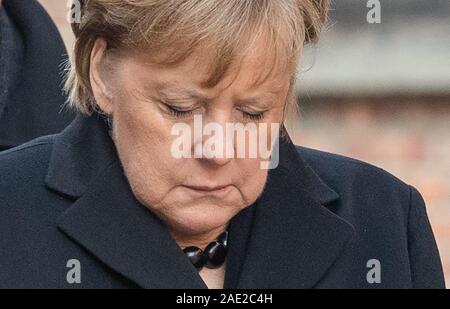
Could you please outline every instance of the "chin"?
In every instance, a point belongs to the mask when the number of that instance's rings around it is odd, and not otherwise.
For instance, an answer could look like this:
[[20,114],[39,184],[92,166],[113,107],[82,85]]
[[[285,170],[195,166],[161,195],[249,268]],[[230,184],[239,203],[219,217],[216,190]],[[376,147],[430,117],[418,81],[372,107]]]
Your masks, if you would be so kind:
[[206,203],[199,203],[188,207],[178,208],[164,215],[166,224],[170,225],[173,228],[183,233],[192,235],[199,234],[211,231],[227,225],[231,219],[246,206],[239,207],[226,205]]

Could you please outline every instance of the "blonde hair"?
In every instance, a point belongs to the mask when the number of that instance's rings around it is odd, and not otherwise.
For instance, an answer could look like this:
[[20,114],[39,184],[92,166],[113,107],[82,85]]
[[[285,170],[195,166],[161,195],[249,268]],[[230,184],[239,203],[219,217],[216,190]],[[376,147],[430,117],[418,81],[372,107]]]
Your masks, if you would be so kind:
[[76,0],[80,3],[81,13],[80,23],[73,23],[72,28],[76,38],[73,53],[66,71],[66,81],[65,88],[68,93],[68,104],[82,113],[91,114],[96,109],[89,77],[90,65],[90,55],[96,39],[100,37],[104,38],[108,45],[108,50],[126,49],[141,50],[155,55],[164,50],[164,58],[159,64],[175,65],[186,59],[198,46],[208,46],[213,59],[210,77],[204,82],[203,87],[213,87],[218,84],[240,56],[252,48],[252,44],[259,38],[265,37],[267,54],[274,55],[270,73],[261,80],[265,81],[275,67],[280,68],[280,61],[284,62],[286,70],[292,74],[290,96],[291,105],[296,105],[294,91],[295,79],[299,55],[304,44],[316,42],[326,19],[328,7],[328,0]]

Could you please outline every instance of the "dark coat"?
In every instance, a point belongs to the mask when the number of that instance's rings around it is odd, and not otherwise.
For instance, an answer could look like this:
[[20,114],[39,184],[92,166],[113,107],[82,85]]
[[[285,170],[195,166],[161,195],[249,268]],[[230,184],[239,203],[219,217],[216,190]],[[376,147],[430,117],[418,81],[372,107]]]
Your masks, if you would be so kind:
[[[62,89],[63,81],[61,64],[67,57],[67,53],[59,33],[51,19],[39,3],[34,0],[4,0],[2,5],[7,14],[9,21],[4,21],[14,28],[10,33],[15,37],[2,42],[0,61],[5,62],[5,68],[9,68],[6,77],[2,82],[9,85],[3,85],[7,91],[7,95],[0,95],[0,150],[15,146],[40,136],[57,133],[63,130],[74,118],[74,114],[66,110],[61,110],[65,100]],[[13,61],[10,57],[14,57],[14,67],[10,67]]]
[[[440,259],[421,195],[415,189],[380,169],[356,160],[294,145],[287,139],[280,142],[280,165],[269,172],[268,183],[257,202],[234,217],[231,221],[225,283],[227,288],[444,288],[444,282]],[[79,117],[60,134],[41,138],[0,154],[0,287],[107,288],[205,288],[203,281],[157,217],[135,199],[126,179],[103,120],[95,116]],[[66,262],[76,258],[81,264],[81,284],[68,284]],[[381,265],[381,283],[367,283],[367,261],[377,259]]]

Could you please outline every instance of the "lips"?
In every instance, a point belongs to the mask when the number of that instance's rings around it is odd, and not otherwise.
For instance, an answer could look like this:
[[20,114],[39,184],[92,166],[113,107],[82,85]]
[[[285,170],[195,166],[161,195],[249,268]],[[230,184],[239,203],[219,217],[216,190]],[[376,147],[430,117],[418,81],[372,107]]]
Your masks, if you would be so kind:
[[218,192],[226,190],[232,186],[230,185],[225,185],[221,186],[184,186],[192,190],[198,191],[200,192],[209,193]]
[[224,199],[231,195],[233,191],[233,185],[213,185],[215,186],[207,185],[185,185],[187,186],[183,186],[188,189],[189,193],[194,197],[199,198],[208,197],[212,197],[220,199]]

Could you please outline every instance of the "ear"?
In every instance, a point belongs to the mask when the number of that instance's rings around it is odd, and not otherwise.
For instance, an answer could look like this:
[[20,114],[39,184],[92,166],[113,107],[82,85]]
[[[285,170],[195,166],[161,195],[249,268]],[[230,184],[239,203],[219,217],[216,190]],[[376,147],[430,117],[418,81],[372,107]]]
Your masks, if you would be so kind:
[[106,58],[107,42],[102,38],[97,38],[94,44],[91,52],[90,61],[90,82],[95,101],[97,105],[104,113],[108,115],[112,115],[113,111],[113,102],[111,92],[107,90],[112,86],[108,84],[111,82],[111,78],[107,79],[106,72],[110,71],[106,68],[107,63]]

